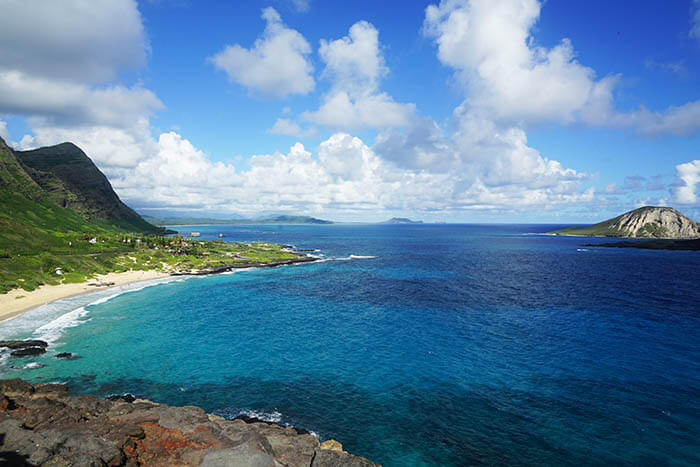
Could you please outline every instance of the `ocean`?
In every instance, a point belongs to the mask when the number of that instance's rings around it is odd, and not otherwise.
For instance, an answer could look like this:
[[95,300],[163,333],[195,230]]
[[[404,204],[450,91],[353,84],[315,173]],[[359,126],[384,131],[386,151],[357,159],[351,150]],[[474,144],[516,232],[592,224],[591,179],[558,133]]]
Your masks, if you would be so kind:
[[[309,429],[321,439],[338,439],[347,450],[388,466],[489,464],[494,465],[700,465],[700,252],[662,251],[586,247],[582,244],[604,240],[536,235],[560,227],[552,225],[339,225],[191,226],[175,229],[200,232],[204,240],[223,232],[227,241],[266,241],[319,250],[322,262],[269,269],[253,269],[222,275],[161,280],[65,299],[0,324],[0,338],[45,338],[52,342],[47,355],[24,360],[0,356],[0,378],[20,377],[33,382],[64,381],[71,392],[104,395],[128,393],[173,405],[196,405],[226,418],[243,414]],[[58,351],[81,355],[78,360],[56,360]]]

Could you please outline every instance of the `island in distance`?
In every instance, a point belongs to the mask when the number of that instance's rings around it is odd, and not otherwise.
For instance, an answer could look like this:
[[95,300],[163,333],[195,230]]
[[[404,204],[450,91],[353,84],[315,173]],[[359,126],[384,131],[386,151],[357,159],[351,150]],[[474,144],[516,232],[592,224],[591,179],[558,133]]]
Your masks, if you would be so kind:
[[628,212],[614,218],[590,226],[570,227],[548,233],[554,235],[601,237],[685,239],[700,238],[700,223],[694,221],[675,209],[668,207],[660,207],[646,206]]
[[416,221],[406,218],[400,218],[394,217],[386,221],[380,223],[383,224],[423,224],[423,221]]
[[627,241],[586,244],[582,246],[593,247],[633,248],[656,250],[700,250],[700,223],[694,221],[675,209],[667,207],[654,207],[648,206],[633,210],[619,216],[591,226],[569,227],[549,233],[553,235],[626,238],[631,239]]

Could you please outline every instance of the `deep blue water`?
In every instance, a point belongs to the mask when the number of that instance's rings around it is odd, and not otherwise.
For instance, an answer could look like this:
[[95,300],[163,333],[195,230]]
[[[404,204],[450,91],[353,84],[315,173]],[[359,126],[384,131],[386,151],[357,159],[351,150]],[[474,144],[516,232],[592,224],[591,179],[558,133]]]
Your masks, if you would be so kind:
[[[700,465],[700,252],[581,248],[586,239],[526,235],[552,230],[555,226],[399,225],[333,225],[325,226],[189,226],[207,239],[222,231],[230,241],[261,240],[317,249],[335,261],[182,280],[133,291],[62,317],[58,316],[107,294],[73,299],[1,324],[0,337],[46,336],[59,338],[49,355],[32,360],[47,365],[37,369],[12,370],[4,359],[0,376],[68,382],[72,391],[102,395],[129,392],[172,405],[194,404],[225,416],[254,412],[341,441],[347,450],[389,466],[491,464],[591,464]],[[58,361],[51,356],[64,350],[82,355],[80,360]]]

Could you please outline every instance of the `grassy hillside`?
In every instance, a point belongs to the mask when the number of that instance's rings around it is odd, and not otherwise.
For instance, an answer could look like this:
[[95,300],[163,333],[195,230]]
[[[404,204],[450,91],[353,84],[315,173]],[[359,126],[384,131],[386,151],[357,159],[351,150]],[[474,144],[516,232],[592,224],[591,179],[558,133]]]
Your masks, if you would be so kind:
[[68,143],[26,152],[15,152],[0,139],[0,294],[16,288],[31,290],[43,284],[81,282],[100,273],[156,269],[172,272],[214,270],[224,267],[244,267],[262,262],[298,260],[298,256],[277,245],[265,244],[232,244],[221,242],[198,242],[163,237],[164,229],[150,224],[121,202],[106,178],[80,149]]
[[49,199],[59,206],[70,209],[88,221],[94,222],[109,228],[126,231],[150,233],[158,233],[162,230],[149,223],[120,200],[107,179],[81,149],[71,143],[65,143],[54,146],[46,147],[30,151],[15,151],[16,158],[27,168],[27,172],[44,191]]

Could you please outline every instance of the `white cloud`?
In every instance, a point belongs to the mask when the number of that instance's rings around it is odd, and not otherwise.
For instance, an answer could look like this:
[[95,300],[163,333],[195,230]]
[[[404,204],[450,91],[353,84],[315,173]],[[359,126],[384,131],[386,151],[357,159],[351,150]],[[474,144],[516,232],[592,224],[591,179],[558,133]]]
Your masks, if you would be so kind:
[[311,0],[291,0],[292,5],[297,12],[304,13],[309,11],[311,6]]
[[273,127],[266,131],[271,134],[288,135],[286,136],[301,137],[314,136],[318,133],[315,128],[302,128],[296,121],[286,118],[278,118]]
[[135,118],[150,115],[164,106],[151,91],[138,86],[127,88],[120,86],[108,86],[96,87],[68,81],[52,79],[30,75],[18,70],[4,71],[0,70],[0,112],[17,115],[32,116],[35,120],[34,124],[43,126],[60,124],[65,125],[98,124],[122,127],[129,126]]
[[256,40],[252,48],[247,49],[237,44],[228,46],[208,60],[217,68],[225,72],[231,81],[260,94],[282,98],[294,94],[306,94],[313,90],[315,83],[312,75],[314,67],[308,57],[311,52],[311,47],[304,37],[297,31],[286,27],[282,22],[280,15],[272,7],[263,9],[262,16],[267,25],[261,37]]
[[23,70],[26,74],[64,80],[76,80],[93,83],[115,78],[120,71],[138,68],[145,64],[148,46],[140,15],[135,0],[63,0],[59,2],[49,1],[3,0],[0,4],[0,18],[5,18],[0,29],[0,70]]
[[378,31],[373,25],[365,21],[360,21],[351,26],[348,36],[332,41],[321,40],[319,54],[326,65],[322,75],[332,80],[334,88],[345,92],[355,98],[378,91],[379,80],[389,72],[379,47]]
[[379,91],[379,82],[388,72],[380,47],[377,28],[365,21],[360,21],[351,26],[348,36],[332,41],[321,40],[319,54],[326,65],[322,75],[331,81],[331,89],[325,96],[321,107],[315,111],[307,111],[302,114],[303,118],[326,127],[350,129],[400,127],[408,125],[415,117],[415,104],[396,103],[388,94]]
[[415,105],[398,103],[385,93],[367,95],[354,99],[344,91],[339,91],[327,96],[319,109],[315,111],[302,113],[302,117],[320,125],[333,128],[345,128],[350,129],[399,127],[408,125],[415,116]]
[[565,38],[556,46],[550,49],[534,45],[530,32],[540,15],[540,3],[536,0],[477,0],[467,1],[443,0],[440,4],[427,6],[424,33],[434,38],[438,47],[438,57],[442,63],[457,70],[457,76],[468,92],[468,104],[477,111],[494,119],[511,122],[526,121],[552,121],[566,123],[576,120],[576,113],[585,108],[596,83],[594,70],[577,63],[571,42]]
[[680,106],[672,106],[661,112],[652,112],[642,105],[638,111],[611,114],[607,121],[609,125],[620,128],[633,128],[640,134],[649,137],[655,137],[663,135],[688,136],[693,134],[700,130],[700,101],[693,101]]
[[690,32],[690,36],[696,38],[700,42],[700,0],[693,0],[693,7],[691,11],[692,13],[692,23]]
[[690,162],[682,164],[676,166],[676,173],[678,180],[677,186],[672,189],[675,201],[684,204],[695,204],[698,200],[696,191],[696,187],[700,182],[700,160],[695,160]]
[[[468,180],[463,173],[455,172],[441,174],[401,169],[387,163],[358,138],[344,133],[335,134],[320,144],[316,157],[300,143],[294,144],[286,154],[255,155],[248,160],[249,169],[239,172],[230,164],[214,162],[175,131],[160,135],[157,140],[143,141],[128,148],[140,154],[132,157],[132,166],[110,166],[106,172],[120,196],[129,204],[138,207],[160,207],[201,209],[223,212],[253,213],[275,210],[323,214],[329,217],[359,215],[358,213],[390,211],[423,213],[438,210],[455,213],[467,209],[505,209],[543,207],[586,201],[592,199],[592,192],[571,190],[556,182],[557,177],[567,176],[566,171],[548,161],[535,159],[531,169],[539,173],[543,179],[553,176],[553,181],[544,180],[526,187],[506,183],[494,184],[488,174]],[[92,146],[87,142],[80,143],[102,168],[101,156],[94,156],[101,151],[103,155],[112,152],[108,147]],[[119,146],[123,143],[111,138],[112,144]],[[571,182],[575,184],[576,174],[570,173]]]
[[0,138],[1,138],[9,145],[13,144],[12,143],[10,137],[9,131],[7,129],[7,123],[4,121],[0,121]]
[[[531,33],[540,15],[541,3],[537,0],[442,0],[439,5],[427,6],[423,31],[428,36],[434,38],[438,48],[438,57],[443,64],[456,70],[456,76],[467,94],[466,104],[471,112],[500,123],[512,125],[526,125],[546,121],[566,124],[579,121],[592,125],[607,126],[633,130],[645,136],[656,136],[668,134],[684,136],[700,131],[699,100],[656,112],[641,107],[638,111],[620,112],[615,109],[613,92],[620,76],[608,76],[597,80],[595,70],[578,63],[572,43],[565,37],[555,48],[538,47]],[[700,0],[694,3],[700,7]]]
[[148,119],[142,116],[126,128],[99,125],[87,126],[35,126],[33,130],[34,136],[27,135],[20,141],[19,148],[24,150],[44,146],[57,144],[67,141],[73,142],[86,152],[95,163],[109,175],[115,168],[124,167],[132,167],[154,151],[155,143],[152,138]]

